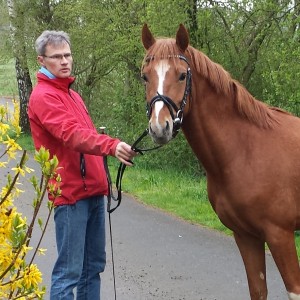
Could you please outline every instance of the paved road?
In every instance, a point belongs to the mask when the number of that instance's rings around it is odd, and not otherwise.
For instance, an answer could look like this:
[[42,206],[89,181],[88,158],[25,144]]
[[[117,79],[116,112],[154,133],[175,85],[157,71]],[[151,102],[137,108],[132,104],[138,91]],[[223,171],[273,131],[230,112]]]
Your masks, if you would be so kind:
[[[185,222],[173,216],[156,209],[146,206],[129,196],[124,195],[122,204],[112,215],[113,242],[115,261],[117,293],[118,300],[237,300],[249,300],[246,278],[241,258],[233,239],[212,230]],[[39,256],[36,261],[44,275],[44,284],[49,288],[51,270],[56,254],[54,238],[53,220],[52,219],[41,247],[48,249],[46,256]],[[270,255],[267,255],[269,294],[269,300],[283,300],[287,298],[282,281]],[[112,272],[111,253],[108,233],[107,256],[107,267],[102,277],[102,300],[114,300]],[[29,218],[32,213],[31,202],[33,195],[27,180],[22,180],[26,193],[14,203]],[[7,175],[0,170],[0,185]],[[29,165],[38,170],[36,163],[31,160]],[[45,204],[41,213],[46,216],[47,210]]]

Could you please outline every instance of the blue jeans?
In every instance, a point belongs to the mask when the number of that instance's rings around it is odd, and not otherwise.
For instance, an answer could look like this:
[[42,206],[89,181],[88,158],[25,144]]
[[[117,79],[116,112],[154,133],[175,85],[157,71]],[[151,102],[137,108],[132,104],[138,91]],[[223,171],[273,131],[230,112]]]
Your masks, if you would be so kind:
[[55,208],[54,218],[56,231],[56,241],[58,253],[58,257],[52,272],[50,300],[74,300],[73,289],[77,287],[77,300],[100,300],[100,286],[101,284],[100,273],[104,271],[106,262],[105,241],[105,205],[104,196],[96,196],[78,201],[76,204],[59,206]]

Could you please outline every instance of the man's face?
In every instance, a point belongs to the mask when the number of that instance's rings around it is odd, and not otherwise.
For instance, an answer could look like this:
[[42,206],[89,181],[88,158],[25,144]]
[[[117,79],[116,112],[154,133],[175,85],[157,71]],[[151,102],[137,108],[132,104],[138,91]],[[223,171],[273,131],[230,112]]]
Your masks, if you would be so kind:
[[46,48],[45,55],[41,56],[38,56],[38,61],[41,66],[43,66],[56,77],[59,78],[66,78],[70,76],[71,75],[73,59],[72,58],[70,47],[68,43],[64,43],[58,46],[56,45],[47,45]]

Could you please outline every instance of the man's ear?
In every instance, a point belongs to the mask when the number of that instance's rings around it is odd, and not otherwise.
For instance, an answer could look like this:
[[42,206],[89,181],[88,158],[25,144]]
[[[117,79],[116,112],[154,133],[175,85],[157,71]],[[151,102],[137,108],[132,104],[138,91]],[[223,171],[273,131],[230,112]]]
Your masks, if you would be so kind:
[[37,60],[40,65],[43,66],[44,66],[44,57],[39,55],[38,57],[37,55]]

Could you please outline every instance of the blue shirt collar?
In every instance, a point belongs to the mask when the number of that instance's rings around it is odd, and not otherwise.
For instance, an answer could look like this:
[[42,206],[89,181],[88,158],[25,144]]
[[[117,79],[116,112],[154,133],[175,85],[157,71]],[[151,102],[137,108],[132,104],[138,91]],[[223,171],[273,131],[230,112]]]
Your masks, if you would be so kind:
[[55,79],[56,78],[49,70],[44,67],[41,67],[39,71],[39,72],[44,74],[45,75],[49,78],[51,79]]

